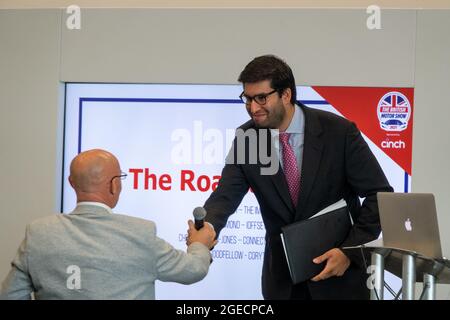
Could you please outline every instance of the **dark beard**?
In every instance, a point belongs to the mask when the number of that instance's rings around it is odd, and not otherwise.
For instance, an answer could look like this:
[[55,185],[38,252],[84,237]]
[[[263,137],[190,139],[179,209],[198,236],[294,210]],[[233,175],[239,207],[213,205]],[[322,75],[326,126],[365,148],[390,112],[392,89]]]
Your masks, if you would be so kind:
[[252,119],[254,123],[256,128],[261,129],[278,129],[284,118],[286,113],[285,113],[284,109],[280,109],[283,111],[275,113],[269,115],[272,117],[268,119],[269,121],[270,122],[266,125],[261,125]]

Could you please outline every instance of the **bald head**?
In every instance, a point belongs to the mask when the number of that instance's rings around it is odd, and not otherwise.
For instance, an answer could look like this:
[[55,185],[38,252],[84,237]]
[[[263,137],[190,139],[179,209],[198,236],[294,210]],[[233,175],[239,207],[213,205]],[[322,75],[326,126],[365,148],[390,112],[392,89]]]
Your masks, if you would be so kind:
[[[110,206],[111,206],[111,201],[110,196],[115,192],[121,193],[120,190],[111,190],[118,185],[114,180],[119,180],[119,184],[121,179],[115,179],[111,181],[112,178],[121,174],[119,162],[114,155],[107,151],[99,149],[93,149],[78,154],[72,161],[70,167],[70,174],[69,181],[77,194],[78,202],[83,201],[94,201],[103,202]],[[117,198],[115,202],[118,200],[118,193]]]

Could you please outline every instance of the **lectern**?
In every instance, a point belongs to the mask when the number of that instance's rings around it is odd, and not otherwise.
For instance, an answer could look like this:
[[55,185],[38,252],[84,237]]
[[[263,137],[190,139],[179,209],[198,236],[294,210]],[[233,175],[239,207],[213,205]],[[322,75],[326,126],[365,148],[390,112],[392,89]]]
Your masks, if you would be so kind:
[[343,250],[359,250],[366,257],[370,256],[370,264],[367,271],[373,281],[369,281],[371,292],[370,296],[371,300],[384,300],[384,271],[386,270],[402,279],[402,300],[415,300],[415,286],[416,282],[423,282],[423,288],[422,293],[419,299],[428,300],[435,300],[436,296],[436,283],[450,284],[450,260],[444,258],[438,259],[424,256],[416,252],[397,248],[385,247],[381,238],[364,245],[351,247],[344,247]]

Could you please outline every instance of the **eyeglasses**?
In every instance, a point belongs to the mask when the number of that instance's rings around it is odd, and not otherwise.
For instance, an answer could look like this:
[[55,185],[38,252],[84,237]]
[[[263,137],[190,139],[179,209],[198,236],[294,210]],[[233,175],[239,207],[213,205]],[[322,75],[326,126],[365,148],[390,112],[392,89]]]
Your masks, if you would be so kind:
[[110,181],[110,183],[116,178],[120,178],[121,180],[125,180],[125,179],[127,176],[127,174],[123,172],[120,173],[122,174],[115,176],[113,176]]
[[260,105],[262,105],[266,104],[267,97],[272,94],[278,91],[279,90],[275,89],[274,90],[268,93],[255,95],[254,97],[251,97],[244,94],[244,92],[241,93],[239,97],[246,105],[250,105],[252,101],[253,100]]

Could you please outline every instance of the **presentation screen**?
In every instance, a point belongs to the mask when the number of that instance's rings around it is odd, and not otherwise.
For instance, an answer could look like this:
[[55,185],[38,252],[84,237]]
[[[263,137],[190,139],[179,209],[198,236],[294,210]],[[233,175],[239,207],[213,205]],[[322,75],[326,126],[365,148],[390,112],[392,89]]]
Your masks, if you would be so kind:
[[[70,162],[79,152],[95,148],[105,149],[116,155],[123,171],[129,175],[122,183],[123,188],[120,200],[113,212],[155,221],[157,228],[157,234],[178,249],[186,250],[187,219],[191,219],[194,207],[201,206],[216,187],[237,127],[250,119],[245,107],[238,97],[242,91],[242,85],[191,85],[66,83],[62,208],[62,213],[70,213],[76,205],[76,196],[68,182]],[[399,192],[409,192],[411,179],[412,114],[413,88],[316,87],[298,86],[298,101],[310,107],[329,111],[350,119],[356,123],[382,167],[394,189]],[[214,261],[205,279],[192,285],[156,282],[156,299],[261,299],[261,272],[265,241],[265,231],[259,206],[253,194],[249,192],[220,234],[219,243],[212,252]]]

